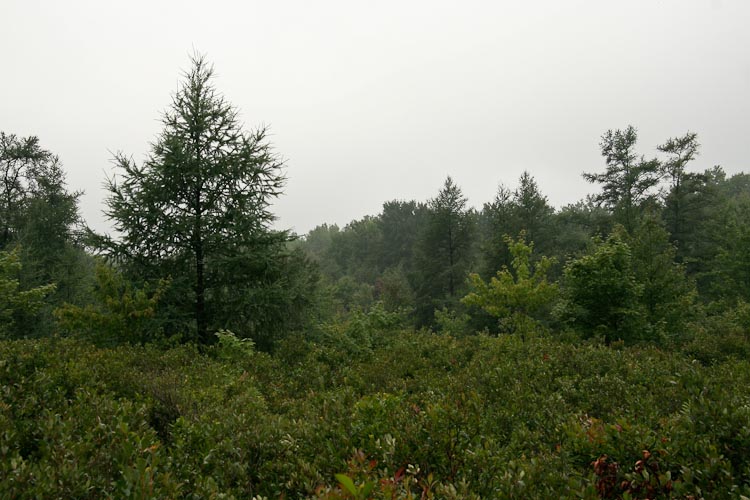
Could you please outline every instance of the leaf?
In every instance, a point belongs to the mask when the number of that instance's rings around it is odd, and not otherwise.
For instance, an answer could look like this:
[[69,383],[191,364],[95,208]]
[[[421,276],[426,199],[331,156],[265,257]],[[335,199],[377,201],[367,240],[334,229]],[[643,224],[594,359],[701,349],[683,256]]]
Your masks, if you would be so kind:
[[368,482],[363,485],[362,496],[366,499],[374,489],[375,487],[375,483],[373,482]]
[[335,478],[339,481],[340,485],[347,491],[356,497],[358,492],[358,491],[352,480],[344,474],[335,474]]

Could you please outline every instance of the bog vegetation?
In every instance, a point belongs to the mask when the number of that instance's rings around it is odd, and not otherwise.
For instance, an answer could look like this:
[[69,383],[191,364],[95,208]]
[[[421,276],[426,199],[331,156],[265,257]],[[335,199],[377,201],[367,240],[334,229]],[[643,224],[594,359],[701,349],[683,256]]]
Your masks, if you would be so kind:
[[244,131],[235,110],[213,86],[211,66],[197,56],[163,117],[163,129],[143,164],[118,153],[105,210],[115,232],[97,235],[78,217],[79,192],[68,189],[61,161],[35,138],[0,133],[0,498],[316,498],[321,499],[420,498],[749,498],[750,489],[750,175],[726,175],[721,166],[700,167],[698,135],[691,132],[642,148],[635,127],[607,131],[601,136],[602,170],[583,174],[595,186],[596,194],[566,207],[552,208],[529,172],[479,208],[473,208],[450,176],[433,199],[386,201],[380,213],[340,227],[323,224],[302,237],[273,227],[272,201],[284,188],[284,165],[262,129]]

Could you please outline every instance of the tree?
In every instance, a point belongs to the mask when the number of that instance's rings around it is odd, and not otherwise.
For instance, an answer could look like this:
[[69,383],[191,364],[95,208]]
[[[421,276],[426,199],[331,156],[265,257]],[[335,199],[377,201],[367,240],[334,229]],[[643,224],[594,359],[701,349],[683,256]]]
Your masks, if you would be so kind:
[[550,222],[551,217],[554,213],[553,207],[549,205],[547,197],[542,194],[535,180],[528,172],[524,171],[519,179],[518,188],[514,191],[513,203],[518,221],[519,231],[523,231],[527,238],[531,241],[543,241],[544,243],[540,249],[544,251],[548,250],[547,245],[551,233]]
[[[21,242],[28,246],[30,233],[34,237],[42,235],[43,246],[60,245],[73,239],[73,229],[80,221],[77,205],[81,192],[69,193],[66,188],[65,175],[59,158],[48,151],[41,148],[37,137],[18,138],[17,136],[0,132],[0,249]],[[54,251],[60,251],[57,246]]]
[[22,267],[17,252],[10,252],[0,251],[0,339],[24,337],[28,335],[29,329],[22,327],[28,322],[28,317],[32,315],[43,305],[43,301],[46,296],[54,291],[55,285],[50,284],[25,290],[21,289],[18,277]]
[[546,196],[541,193],[535,180],[528,172],[524,171],[519,179],[517,188],[512,192],[501,184],[494,200],[490,203],[484,205],[482,215],[482,226],[484,239],[481,250],[484,262],[482,275],[492,277],[498,269],[511,264],[512,257],[505,242],[506,236],[519,234],[522,230],[527,238],[535,241],[538,249],[545,253],[551,251],[554,238],[554,228],[551,223],[554,210],[549,204]]
[[482,258],[481,273],[484,277],[490,278],[501,268],[510,264],[511,257],[504,242],[504,236],[511,234],[517,234],[519,229],[515,223],[513,200],[513,193],[506,185],[500,184],[493,200],[484,204],[479,220],[479,225],[482,236],[480,245],[480,249]]
[[649,199],[651,195],[650,191],[659,183],[661,176],[661,168],[658,159],[647,160],[642,156],[638,156],[635,151],[635,147],[637,140],[637,131],[633,126],[629,126],[624,130],[609,130],[602,136],[600,144],[601,152],[607,167],[605,172],[600,174],[583,173],[583,178],[590,182],[603,184],[603,192],[595,196],[595,200],[612,211],[629,232],[635,227],[637,211],[643,203]]
[[[37,137],[20,138],[14,135],[0,132],[0,249],[16,249],[20,264],[18,277],[21,288],[30,289],[52,283],[56,285],[54,291],[45,298],[52,306],[68,302],[81,302],[86,300],[92,272],[92,262],[79,243],[79,229],[81,222],[78,210],[78,202],[81,192],[69,192],[66,185],[65,174],[58,156],[42,148]],[[23,327],[35,334],[50,333],[53,327],[51,314],[37,315]]]
[[611,215],[607,210],[601,207],[589,196],[584,200],[563,207],[553,216],[553,224],[555,228],[554,250],[548,253],[556,256],[561,260],[570,255],[579,253],[584,250],[590,242],[592,236],[611,233],[613,223]]
[[51,161],[53,155],[41,148],[37,137],[20,138],[12,134],[6,134],[0,131],[0,250],[8,246],[17,236],[21,222],[23,211],[27,203],[37,173],[43,169],[44,165]]
[[696,293],[694,283],[686,278],[684,266],[675,262],[675,247],[669,240],[669,234],[655,215],[646,214],[628,240],[632,253],[634,275],[642,290],[640,301],[643,306],[644,318],[648,330],[646,333],[651,340],[660,340],[665,334],[673,338],[684,333],[686,324],[694,314]]
[[242,130],[236,110],[213,87],[213,69],[202,56],[192,56],[192,65],[162,118],[164,129],[153,145],[147,160],[140,166],[122,153],[116,155],[115,162],[121,174],[109,180],[106,215],[112,222],[119,237],[104,236],[96,238],[97,245],[106,255],[119,262],[135,279],[155,279],[172,276],[171,302],[177,319],[192,315],[196,339],[203,344],[213,341],[208,329],[225,328],[234,314],[243,320],[241,326],[250,335],[260,335],[285,313],[284,301],[292,299],[285,291],[286,267],[296,260],[288,255],[285,244],[292,238],[286,231],[272,231],[269,224],[275,219],[269,209],[272,199],[280,194],[285,179],[281,172],[284,163],[273,151],[266,139],[266,127],[248,133]]
[[469,279],[472,291],[461,300],[464,304],[478,307],[499,320],[504,331],[518,332],[524,335],[532,333],[535,328],[541,325],[540,321],[557,295],[557,284],[547,282],[547,275],[550,267],[555,261],[543,256],[533,267],[530,261],[534,246],[525,242],[525,235],[522,231],[516,241],[506,235],[505,241],[513,258],[511,269],[504,265],[487,283],[476,273],[469,274]]
[[346,225],[343,230],[332,235],[332,244],[329,251],[331,255],[346,273],[363,282],[373,284],[381,269],[381,253],[382,239],[381,228],[376,218],[371,216],[366,216],[359,220],[355,220]]
[[120,273],[110,267],[100,263],[95,270],[96,283],[93,292],[93,302],[82,306],[66,303],[54,311],[60,328],[70,334],[92,340],[103,345],[112,345],[125,342],[143,344],[153,338],[153,332],[159,328],[155,318],[160,299],[169,286],[168,280],[162,280],[153,286],[148,284],[138,289]]
[[419,321],[424,325],[432,320],[433,311],[455,302],[464,283],[471,262],[475,228],[476,223],[474,213],[466,207],[467,199],[449,175],[437,196],[429,201],[425,227],[419,239],[416,272],[418,276],[416,289]]
[[414,201],[406,201],[392,200],[384,203],[381,214],[378,220],[383,238],[382,245],[383,254],[382,259],[383,267],[387,269],[401,266],[405,269],[410,269],[413,264],[413,258],[420,227],[424,220],[425,205]]
[[626,237],[621,228],[604,241],[594,239],[594,245],[590,252],[567,263],[564,272],[562,294],[563,299],[557,310],[558,316],[587,338],[601,335],[607,343],[617,340],[632,341],[640,340],[643,324],[643,313],[640,301],[643,288],[637,281],[633,268],[633,258],[630,246],[624,241]]
[[684,136],[670,139],[656,148],[670,157],[662,164],[663,173],[670,181],[669,190],[665,200],[666,209],[665,215],[670,233],[675,240],[682,241],[685,222],[685,207],[690,191],[685,189],[686,174],[685,170],[688,163],[696,157],[700,146],[697,140],[697,134],[688,132]]
[[716,214],[716,220],[712,221],[715,226],[714,238],[717,243],[716,253],[709,262],[708,269],[712,275],[709,292],[716,299],[732,302],[737,300],[750,301],[750,191],[724,200],[720,213]]
[[27,201],[18,234],[17,240],[21,247],[21,257],[23,264],[23,282],[28,286],[37,286],[51,282],[56,283],[56,291],[51,297],[52,302],[59,305],[64,302],[75,303],[86,299],[93,274],[93,263],[91,257],[84,250],[80,238],[81,218],[78,211],[78,202],[81,192],[69,192],[66,187],[65,174],[59,161],[54,156],[54,161],[45,166],[44,170],[37,173],[33,183],[33,189]]

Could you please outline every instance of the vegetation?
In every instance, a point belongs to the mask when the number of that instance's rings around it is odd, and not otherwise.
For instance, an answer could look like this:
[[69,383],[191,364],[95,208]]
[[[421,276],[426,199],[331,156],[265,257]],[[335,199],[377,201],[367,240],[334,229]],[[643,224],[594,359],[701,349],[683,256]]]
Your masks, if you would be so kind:
[[586,342],[563,342],[546,337],[521,339],[518,335],[452,337],[391,327],[370,327],[371,347],[358,353],[342,342],[286,340],[274,356],[265,354],[228,334],[202,355],[190,344],[165,350],[156,346],[100,348],[79,340],[57,338],[0,342],[0,383],[3,389],[0,411],[0,497],[15,498],[463,498],[737,498],[750,494],[750,414],[747,397],[750,386],[750,366],[740,349],[716,357],[712,345],[726,342],[713,334],[697,335],[687,350],[670,352],[650,346],[622,349]]
[[[263,128],[248,134],[241,130],[237,113],[212,87],[212,69],[202,57],[196,56],[181,88],[174,96],[172,106],[163,116],[164,129],[145,164],[139,167],[121,153],[115,158],[122,177],[110,180],[107,216],[112,220],[119,237],[96,237],[96,244],[106,256],[121,265],[131,279],[150,280],[171,276],[172,283],[169,295],[173,327],[193,332],[194,339],[204,344],[211,342],[210,329],[232,327],[248,335],[270,329],[284,314],[278,312],[278,304],[286,298],[279,294],[289,283],[284,279],[289,257],[284,244],[291,239],[286,232],[273,231],[268,227],[273,218],[268,208],[272,198],[279,195],[284,179],[280,172],[283,163],[272,151]],[[180,320],[187,316],[194,318],[191,326]]]
[[163,118],[163,129],[142,166],[118,153],[105,211],[115,227],[112,236],[86,230],[78,214],[79,193],[67,191],[62,163],[36,139],[0,133],[0,498],[306,498],[329,499],[410,498],[750,498],[750,176],[727,176],[720,166],[689,172],[700,151],[697,133],[672,138],[657,147],[661,157],[648,159],[636,153],[637,129],[609,130],[600,139],[605,172],[583,174],[602,191],[558,210],[550,205],[531,174],[525,171],[514,190],[501,184],[494,199],[476,210],[450,176],[432,200],[388,200],[380,213],[339,226],[323,224],[302,237],[272,228],[271,201],[283,190],[283,163],[273,150],[264,127],[248,134],[239,125],[238,113],[213,87],[212,68],[197,56]]

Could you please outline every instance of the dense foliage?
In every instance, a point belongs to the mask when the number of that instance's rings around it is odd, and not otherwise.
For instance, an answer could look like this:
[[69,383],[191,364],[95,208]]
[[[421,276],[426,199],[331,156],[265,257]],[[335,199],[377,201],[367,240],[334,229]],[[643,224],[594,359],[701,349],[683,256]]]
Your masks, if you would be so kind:
[[[714,334],[698,335],[688,351],[670,353],[651,347],[616,349],[593,343],[480,336],[462,338],[404,331],[375,317],[347,325],[343,337],[367,335],[372,342],[357,353],[338,337],[321,337],[319,342],[287,341],[275,355],[262,354],[227,332],[219,335],[220,342],[203,355],[190,345],[164,350],[155,346],[98,348],[80,340],[50,339],[0,343],[0,497],[9,498],[517,498],[739,498],[750,493],[750,366],[739,349],[716,357],[709,344],[722,341]],[[748,339],[740,341],[747,353]]]
[[79,192],[68,192],[61,162],[34,137],[23,138],[0,132],[0,498],[421,498],[750,498],[750,175],[727,176],[721,167],[689,171],[699,152],[698,134],[690,132],[657,146],[660,157],[648,159],[637,152],[637,129],[607,130],[600,141],[604,172],[583,174],[602,191],[560,209],[551,206],[531,174],[524,171],[515,190],[500,184],[496,196],[477,211],[450,176],[429,201],[395,200],[384,203],[382,212],[340,227],[323,224],[302,237],[272,227],[271,201],[281,193],[283,160],[272,150],[264,128],[244,133],[235,110],[213,87],[212,68],[198,55],[163,118],[164,129],[142,166],[118,153],[106,208],[116,234],[100,235],[84,229],[78,213]]

